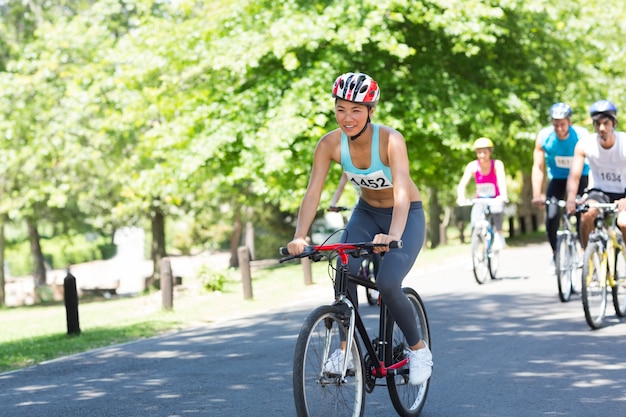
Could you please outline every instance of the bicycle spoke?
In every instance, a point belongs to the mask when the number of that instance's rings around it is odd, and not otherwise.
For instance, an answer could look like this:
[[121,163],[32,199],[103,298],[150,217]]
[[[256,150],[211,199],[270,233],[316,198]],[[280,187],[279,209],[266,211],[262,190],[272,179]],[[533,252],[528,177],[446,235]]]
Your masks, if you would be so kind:
[[489,276],[489,261],[487,257],[487,250],[486,243],[481,231],[477,229],[472,234],[472,250],[473,270],[476,281],[480,284],[484,284]]
[[599,242],[589,242],[586,250],[583,271],[583,282],[581,294],[586,321],[591,328],[596,329],[602,326],[605,316],[607,297],[607,285],[606,281],[607,277],[607,267],[605,259],[603,259],[603,249]]
[[294,372],[293,376],[294,390],[294,398],[298,415],[307,417],[320,416],[337,416],[354,417],[362,415],[365,400],[364,373],[358,343],[354,342],[351,353],[353,366],[349,370],[345,378],[340,375],[328,372],[325,366],[329,355],[341,347],[341,337],[346,331],[339,317],[342,313],[336,306],[322,306],[314,311],[307,319],[302,328],[296,344],[296,350],[294,356]]
[[555,265],[557,280],[560,301],[564,302],[569,301],[571,295],[572,283],[572,276],[573,268],[575,268],[571,242],[572,236],[566,231],[558,236],[555,260]]
[[622,317],[626,316],[626,261],[624,252],[620,249],[616,249],[615,254],[615,265],[614,278],[615,284],[612,288],[612,295],[615,311],[617,316]]
[[[418,417],[425,403],[430,383],[430,379],[419,385],[413,385],[409,383],[408,365],[398,371],[399,375],[391,376],[387,378],[388,389],[392,403],[400,416]],[[393,348],[392,354],[387,354],[386,362],[395,363],[405,358],[408,345],[403,333],[390,315],[388,315],[387,330],[390,333],[387,338],[387,342],[391,341],[391,345]],[[426,313],[422,302],[418,294],[413,290],[405,287],[404,290],[411,303],[422,338],[429,346],[432,350],[430,335]]]

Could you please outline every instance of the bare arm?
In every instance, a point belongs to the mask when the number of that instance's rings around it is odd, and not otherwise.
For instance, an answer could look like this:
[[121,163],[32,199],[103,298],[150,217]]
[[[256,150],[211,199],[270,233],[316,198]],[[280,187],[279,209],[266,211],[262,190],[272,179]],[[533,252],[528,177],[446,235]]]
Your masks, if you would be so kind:
[[508,201],[508,196],[506,184],[506,176],[504,164],[501,160],[496,160],[495,163],[496,179],[497,177],[498,188],[500,192],[500,196],[503,201]]
[[294,234],[294,238],[288,245],[289,254],[301,254],[307,244],[305,239],[312,223],[316,215],[325,181],[328,174],[333,157],[333,148],[332,139],[329,135],[325,135],[318,143],[315,150],[311,174],[308,186],[302,201],[298,215],[297,226]]
[[545,152],[540,142],[540,138],[536,137],[535,146],[533,153],[533,162],[531,178],[532,190],[532,203],[536,205],[543,205],[545,202],[545,195],[542,194],[543,183],[545,174]]
[[474,173],[472,168],[472,164],[476,161],[472,161],[466,165],[463,175],[457,187],[457,205],[461,205],[465,204],[466,200],[465,194],[466,188],[471,178]]
[[332,198],[330,206],[334,208],[337,204],[345,188],[345,186],[347,182],[347,176],[345,172],[341,174],[341,177],[338,186]]
[[405,227],[411,202],[410,193],[411,188],[415,186],[410,176],[408,154],[404,137],[399,133],[392,129],[389,137],[388,148],[390,168],[391,168],[394,185],[393,187],[394,201],[391,225],[387,235],[389,239],[383,239],[378,242],[375,236],[374,242],[379,243],[388,243],[393,240],[398,240],[402,237]]

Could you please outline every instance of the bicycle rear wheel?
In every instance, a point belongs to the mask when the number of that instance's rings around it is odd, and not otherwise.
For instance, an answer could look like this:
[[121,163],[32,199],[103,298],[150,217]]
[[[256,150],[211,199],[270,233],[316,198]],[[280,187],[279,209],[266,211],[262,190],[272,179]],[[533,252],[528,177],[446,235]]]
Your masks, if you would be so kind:
[[602,262],[603,254],[603,249],[600,242],[591,242],[590,240],[586,248],[583,269],[582,287],[581,296],[586,320],[589,326],[593,329],[597,329],[602,326],[605,316],[607,301],[607,272],[608,264]]
[[[374,264],[372,260],[367,260],[362,263],[361,269],[367,268],[365,272],[362,276],[366,276],[369,281],[375,283]],[[378,304],[379,291],[365,287],[367,301],[369,305],[373,306]]]
[[472,230],[471,244],[472,242],[472,251],[473,271],[475,279],[479,284],[484,284],[489,276],[490,275],[489,266],[489,260],[487,254],[487,244],[482,228],[477,228]]
[[562,302],[566,302],[570,300],[572,289],[572,279],[573,257],[572,248],[569,243],[570,236],[567,232],[563,233],[559,232],[557,240],[555,258],[555,265],[559,296],[559,297]]
[[[405,366],[398,370],[396,375],[387,376],[387,385],[391,401],[396,411],[400,416],[411,417],[419,416],[425,403],[430,384],[430,379],[419,385],[412,385],[409,381],[409,366]],[[386,347],[385,364],[389,365],[397,362],[405,358],[409,347],[403,333],[391,315],[387,313],[386,324]],[[416,291],[411,288],[402,288],[412,305],[413,309],[422,338],[428,345],[431,351],[430,334],[427,316],[423,303]]]
[[622,317],[626,316],[626,259],[624,258],[624,254],[620,248],[616,248],[615,253],[615,284],[612,288],[612,297],[615,310],[617,316]]
[[327,305],[319,307],[310,314],[303,324],[298,337],[294,354],[293,371],[293,380],[294,400],[298,417],[329,416],[361,417],[364,411],[365,401],[365,374],[358,340],[352,334],[353,340],[351,352],[354,364],[353,368],[348,371],[346,377],[342,379],[340,375],[330,374],[324,371],[324,366],[328,358],[335,350],[340,348],[341,340],[341,335],[347,333],[347,329],[344,325],[344,314],[340,307]]

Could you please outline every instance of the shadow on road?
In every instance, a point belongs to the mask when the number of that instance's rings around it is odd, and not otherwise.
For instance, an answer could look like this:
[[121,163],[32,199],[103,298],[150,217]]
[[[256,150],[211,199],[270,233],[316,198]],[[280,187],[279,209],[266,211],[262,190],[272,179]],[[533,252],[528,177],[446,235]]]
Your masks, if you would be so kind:
[[[142,341],[97,350],[0,376],[2,415],[19,416],[203,416],[294,416],[291,385],[293,348],[301,324],[313,305],[307,305],[212,326],[194,328]],[[624,326],[612,326],[596,331],[589,330],[585,324],[579,299],[560,304],[554,295],[531,294],[457,293],[451,288],[448,294],[430,295],[424,298],[429,316],[435,365],[430,393],[422,416],[575,416],[619,416],[626,400],[626,340]],[[365,416],[395,415],[384,387],[379,387],[367,400]],[[376,307],[360,306],[368,326],[376,326]],[[610,316],[607,323],[616,325],[622,322]],[[505,277],[500,280],[520,280],[524,277]]]

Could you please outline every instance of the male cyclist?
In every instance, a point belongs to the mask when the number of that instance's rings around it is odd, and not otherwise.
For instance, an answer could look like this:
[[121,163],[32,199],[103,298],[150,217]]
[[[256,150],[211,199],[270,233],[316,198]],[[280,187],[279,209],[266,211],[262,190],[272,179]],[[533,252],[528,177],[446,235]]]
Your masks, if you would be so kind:
[[[626,234],[626,133],[614,131],[617,124],[617,110],[614,104],[606,100],[594,102],[590,109],[590,113],[596,133],[580,139],[575,148],[574,157],[567,182],[567,212],[575,212],[577,202],[576,197],[584,167],[585,157],[589,163],[590,181],[592,188],[588,191],[587,204],[617,202],[618,210],[617,224],[625,236]],[[599,210],[591,208],[581,216],[581,246],[586,247],[589,236],[594,227],[594,222]]]
[[[569,105],[562,103],[556,103],[549,109],[551,125],[540,130],[536,138],[533,155],[532,178],[532,203],[537,206],[544,206],[546,199],[554,198],[559,199],[565,199],[567,180],[574,157],[574,149],[580,138],[590,134],[585,128],[572,125],[571,117],[573,112]],[[553,264],[556,250],[557,232],[559,225],[559,210],[557,205],[547,205],[546,210],[546,216],[545,223],[547,236],[553,253],[552,258]],[[585,160],[582,170],[577,191],[577,195],[582,195],[588,184],[588,176],[589,166]],[[545,196],[542,192],[544,173],[547,169],[548,181]]]

